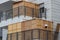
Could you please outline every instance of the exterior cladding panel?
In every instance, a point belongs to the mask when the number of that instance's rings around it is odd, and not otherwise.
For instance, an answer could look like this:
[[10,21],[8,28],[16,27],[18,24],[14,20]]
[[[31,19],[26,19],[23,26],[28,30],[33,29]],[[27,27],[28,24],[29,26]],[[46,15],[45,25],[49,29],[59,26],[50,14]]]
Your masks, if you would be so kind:
[[[51,0],[51,4],[52,14],[52,19],[54,23],[53,27],[54,25],[54,32],[55,30],[58,22],[59,24],[60,22],[60,0]],[[58,40],[60,40],[60,33],[59,36]]]
[[54,23],[54,31],[56,29],[57,23],[60,23],[60,0],[51,0],[51,4],[52,14],[52,19]]
[[55,22],[56,22],[60,23],[60,14],[59,16],[60,12],[60,0],[52,0],[52,12],[53,16],[52,14],[53,20]]

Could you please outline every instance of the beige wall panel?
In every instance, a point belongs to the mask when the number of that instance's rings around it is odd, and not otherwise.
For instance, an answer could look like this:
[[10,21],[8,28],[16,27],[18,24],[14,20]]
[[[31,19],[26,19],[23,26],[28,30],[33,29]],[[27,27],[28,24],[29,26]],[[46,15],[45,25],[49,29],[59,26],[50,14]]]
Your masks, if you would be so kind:
[[53,26],[52,28],[53,25],[53,22],[49,22],[48,20],[48,30],[52,31],[53,30]]
[[8,34],[12,33],[13,32],[12,29],[13,31],[13,26],[12,25],[8,25]]
[[22,36],[20,32],[18,34],[18,40],[21,40],[22,37],[20,36]]
[[31,26],[31,21],[24,21],[26,22],[22,22],[22,28],[20,29],[25,30],[29,30]]
[[18,4],[20,5],[18,6],[24,6],[24,2],[22,2]]
[[26,29],[25,22],[22,22],[21,25],[22,26],[21,29],[23,31]]
[[18,15],[18,8],[19,7],[13,9],[13,17],[19,16]]
[[30,7],[31,8],[35,8],[35,4],[30,3],[26,2],[24,2],[24,6]]
[[15,4],[13,4],[13,8],[19,7],[19,3]]
[[21,23],[17,23],[17,29],[20,29],[21,27]]
[[12,40],[16,40],[16,33],[13,33],[12,36]]
[[54,35],[52,31],[49,31],[48,34],[49,34],[48,37],[49,40],[54,40],[53,37],[54,39]]
[[26,37],[25,35],[25,40],[31,40],[31,31],[26,31],[25,33]]
[[[13,24],[13,33],[16,32],[28,30],[33,29],[39,29],[48,30],[52,31],[53,29],[53,23],[45,20],[39,19],[33,19],[35,20],[30,20],[19,23]],[[49,25],[47,26],[49,27],[45,28],[45,24]],[[11,30],[12,30],[12,29],[11,28]]]
[[21,31],[21,23],[17,23],[17,32]]
[[13,24],[13,33],[17,32],[17,24]]
[[8,32],[10,29],[11,31],[13,27],[12,26],[12,25],[8,25]]
[[26,7],[26,16],[32,16],[32,8]]
[[19,15],[24,15],[24,6],[20,7],[19,8]]
[[34,17],[38,17],[39,13],[39,9],[34,9]]
[[39,31],[37,30],[33,30],[33,38],[39,38]]

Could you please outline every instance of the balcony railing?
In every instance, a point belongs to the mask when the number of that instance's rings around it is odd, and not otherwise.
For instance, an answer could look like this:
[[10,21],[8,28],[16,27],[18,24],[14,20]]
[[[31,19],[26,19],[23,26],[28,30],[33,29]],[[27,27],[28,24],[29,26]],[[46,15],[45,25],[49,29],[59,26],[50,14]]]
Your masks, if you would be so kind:
[[28,30],[20,32],[8,34],[8,40],[59,40],[58,37],[59,39],[58,35],[59,37],[59,32],[52,31],[39,29],[34,29],[32,30]]
[[43,15],[39,13],[41,13],[40,10],[41,9],[37,9],[24,6],[20,6],[20,7],[15,8],[8,10],[7,10],[2,13],[0,13],[2,16],[1,15],[0,20],[5,20],[16,17],[18,16],[18,17],[22,15],[26,16],[35,17],[41,18],[40,14],[41,15]]

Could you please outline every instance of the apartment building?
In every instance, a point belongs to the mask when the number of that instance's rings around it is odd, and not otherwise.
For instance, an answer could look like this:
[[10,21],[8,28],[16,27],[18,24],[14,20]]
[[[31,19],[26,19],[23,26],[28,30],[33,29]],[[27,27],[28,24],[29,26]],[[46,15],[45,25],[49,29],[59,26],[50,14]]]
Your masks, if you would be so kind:
[[[59,9],[59,6],[60,4],[59,4],[59,0],[23,0],[23,1],[15,0],[19,2],[14,3],[12,7],[14,8],[10,9],[10,10],[7,10],[3,12],[4,14],[1,14],[2,16],[4,16],[3,18],[1,17],[1,22],[0,23],[1,26],[0,27],[3,27],[3,29],[4,31],[3,31],[3,40],[6,40],[7,37],[7,33],[9,33],[9,29],[8,28],[11,27],[11,29],[10,30],[12,30],[12,26],[15,26],[18,25],[18,24],[15,23],[21,23],[19,24],[20,25],[20,27],[23,27],[21,25],[23,25],[25,22],[24,21],[28,21],[28,23],[27,24],[29,24],[31,22],[31,20],[33,20],[34,19],[37,20],[38,22],[35,21],[33,21],[37,23],[41,21],[38,21],[38,20],[42,20],[43,22],[40,23],[40,24],[42,23],[47,26],[49,26],[49,25],[47,25],[50,22],[50,27],[49,28],[50,28],[50,31],[55,31],[56,30],[57,24],[59,24],[60,23],[60,20],[59,17],[60,17],[59,12],[60,9]],[[31,37],[33,40],[39,40],[40,39],[40,40],[44,40],[45,39],[45,40],[53,40],[53,37],[52,36],[49,36],[51,38],[47,39],[47,37],[46,36],[44,37],[43,36],[41,37],[42,39],[38,38],[38,35],[37,38],[35,37],[34,38]],[[40,29],[39,30],[36,30],[36,33],[39,34],[37,31],[39,31]],[[25,34],[27,35],[25,32],[21,35]],[[31,29],[30,32],[27,32],[27,33],[31,33]],[[28,40],[26,36],[26,40]],[[21,30],[19,29],[20,32],[22,29]],[[16,39],[13,39],[13,40],[16,40]],[[29,19],[30,21],[28,21]],[[43,22],[45,22],[45,24]],[[29,27],[31,27],[30,25]],[[15,29],[16,27],[14,27]],[[14,31],[15,33],[16,31]],[[52,35],[52,33],[50,35]],[[60,37],[59,35],[58,37]],[[12,40],[13,37],[11,39]],[[59,40],[59,38],[57,40]],[[32,23],[30,24],[31,25]],[[13,34],[16,35],[16,34]],[[28,39],[31,40],[31,39]],[[31,14],[31,13],[33,13]],[[44,20],[46,20],[44,21]],[[22,24],[20,25],[20,24]],[[33,32],[33,33],[35,33]],[[23,38],[23,36],[22,37]],[[23,40],[25,40],[23,39]],[[7,9],[8,9],[8,8]],[[46,22],[45,21],[46,21]],[[53,22],[53,23],[52,22]],[[15,24],[15,25],[14,25]],[[51,27],[51,28],[50,27]],[[59,27],[58,27],[59,28]],[[46,30],[46,29],[45,29]],[[58,30],[59,31],[59,30]],[[8,32],[7,32],[8,31]],[[44,32],[45,33],[45,32]],[[42,34],[42,33],[41,34]],[[34,34],[35,35],[35,34]],[[59,34],[60,35],[60,34]],[[18,36],[17,36],[18,37]],[[43,38],[44,38],[44,39]],[[56,39],[55,40],[56,40]]]

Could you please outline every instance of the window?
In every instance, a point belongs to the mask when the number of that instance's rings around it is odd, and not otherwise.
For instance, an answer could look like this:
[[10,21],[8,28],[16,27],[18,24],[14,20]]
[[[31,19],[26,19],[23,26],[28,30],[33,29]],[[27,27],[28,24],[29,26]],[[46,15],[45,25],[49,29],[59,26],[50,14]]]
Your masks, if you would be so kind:
[[45,19],[46,19],[46,7],[45,9],[44,4],[43,2],[40,6],[40,10],[39,17]]

